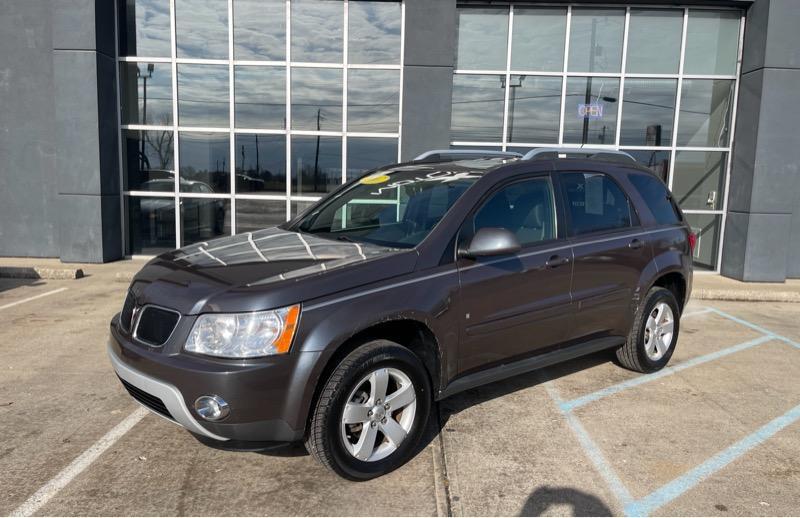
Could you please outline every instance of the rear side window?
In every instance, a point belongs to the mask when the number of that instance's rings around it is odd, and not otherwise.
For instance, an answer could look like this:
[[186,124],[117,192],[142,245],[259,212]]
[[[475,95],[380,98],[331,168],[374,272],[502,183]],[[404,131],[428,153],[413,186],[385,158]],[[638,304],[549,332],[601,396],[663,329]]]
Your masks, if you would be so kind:
[[560,177],[570,218],[570,222],[573,235],[587,234],[594,232],[628,228],[632,226],[632,215],[630,203],[627,197],[616,183],[604,173],[562,173]]
[[679,223],[681,219],[678,211],[667,188],[656,178],[641,174],[631,174],[628,178],[648,206],[658,224],[667,225]]

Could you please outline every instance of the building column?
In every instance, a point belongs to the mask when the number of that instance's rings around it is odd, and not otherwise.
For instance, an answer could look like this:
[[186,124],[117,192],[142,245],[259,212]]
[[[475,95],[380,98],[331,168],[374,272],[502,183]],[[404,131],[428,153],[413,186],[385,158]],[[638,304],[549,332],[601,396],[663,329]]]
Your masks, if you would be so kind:
[[800,48],[795,44],[797,29],[800,24],[800,3],[795,0],[756,0],[747,13],[736,126],[721,270],[722,275],[745,281],[783,281],[788,277],[800,277],[800,162],[798,156],[797,124],[800,119],[800,105],[797,101],[797,87],[800,83]]
[[122,250],[119,168],[114,19],[114,2],[103,0],[53,0],[52,6],[53,65],[55,116],[54,124],[55,164],[53,175],[57,177],[58,190],[57,201],[60,258],[65,262],[104,262],[122,258]]

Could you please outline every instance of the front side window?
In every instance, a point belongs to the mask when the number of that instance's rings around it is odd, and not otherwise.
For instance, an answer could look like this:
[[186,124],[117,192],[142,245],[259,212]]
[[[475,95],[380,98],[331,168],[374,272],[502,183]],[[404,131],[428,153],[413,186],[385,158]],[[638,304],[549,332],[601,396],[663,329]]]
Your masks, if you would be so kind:
[[643,174],[630,174],[629,179],[639,194],[644,200],[658,223],[666,225],[675,224],[680,222],[680,216],[669,192],[662,182],[654,177]]
[[632,218],[629,200],[618,185],[606,175],[601,173],[564,173],[560,176],[569,214],[571,227],[573,236],[596,232],[628,228],[632,226]]

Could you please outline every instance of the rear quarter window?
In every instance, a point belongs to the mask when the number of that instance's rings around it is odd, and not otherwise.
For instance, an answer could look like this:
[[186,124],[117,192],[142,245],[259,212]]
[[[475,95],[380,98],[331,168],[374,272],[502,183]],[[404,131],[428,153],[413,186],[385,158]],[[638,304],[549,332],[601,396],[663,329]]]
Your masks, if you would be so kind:
[[631,183],[643,199],[656,220],[658,224],[667,225],[679,223],[682,220],[680,214],[667,188],[657,178],[642,174],[630,174],[629,179]]

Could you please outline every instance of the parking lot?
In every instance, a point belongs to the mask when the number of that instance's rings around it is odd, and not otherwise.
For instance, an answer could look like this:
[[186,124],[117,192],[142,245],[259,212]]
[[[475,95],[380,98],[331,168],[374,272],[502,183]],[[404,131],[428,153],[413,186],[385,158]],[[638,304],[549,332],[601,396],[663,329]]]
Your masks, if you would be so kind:
[[299,445],[266,454],[225,452],[203,446],[178,427],[139,408],[123,390],[110,367],[105,350],[108,321],[121,305],[127,284],[114,278],[118,268],[137,269],[137,263],[93,267],[85,279],[57,281],[0,279],[0,472],[2,476],[0,514],[81,515],[433,515],[648,514],[671,515],[797,515],[800,501],[800,304],[693,301],[686,310],[677,349],[668,369],[645,377],[618,367],[606,352],[459,394],[440,403],[423,448],[410,464],[385,477],[365,483],[346,482],[320,468]]

